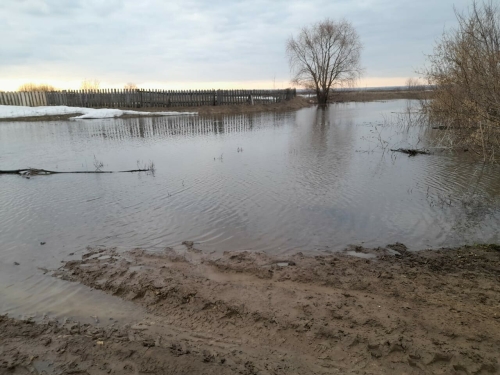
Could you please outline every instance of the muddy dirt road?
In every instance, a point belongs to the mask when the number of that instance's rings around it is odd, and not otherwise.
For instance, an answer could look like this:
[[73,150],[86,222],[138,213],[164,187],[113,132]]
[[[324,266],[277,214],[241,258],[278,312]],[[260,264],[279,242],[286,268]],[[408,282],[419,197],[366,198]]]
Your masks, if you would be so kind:
[[409,252],[402,243],[375,249],[352,247],[342,254],[309,257],[299,253],[286,259],[277,259],[261,253],[229,252],[218,258],[211,258],[200,252],[192,242],[186,242],[187,252],[180,253],[168,248],[160,253],[148,253],[139,249],[124,253],[111,249],[91,249],[81,260],[66,262],[53,276],[80,283],[130,301],[147,309],[149,314],[133,325],[112,321],[101,322],[97,316],[93,325],[70,321],[20,321],[5,317],[0,318],[0,374],[337,374],[490,374],[499,372],[500,341],[500,248],[494,245],[432,251]]

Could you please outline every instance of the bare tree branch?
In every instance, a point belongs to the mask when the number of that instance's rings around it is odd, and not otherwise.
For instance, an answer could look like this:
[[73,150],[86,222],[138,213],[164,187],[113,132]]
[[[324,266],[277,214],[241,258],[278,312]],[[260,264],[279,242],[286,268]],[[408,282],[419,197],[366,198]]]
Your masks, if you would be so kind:
[[327,19],[308,28],[303,28],[296,38],[292,37],[288,40],[286,51],[292,73],[292,83],[314,89],[315,89],[319,104],[326,104],[330,90],[334,87],[350,86],[359,78],[363,71],[360,62],[360,57],[362,46],[357,33],[353,26],[346,20],[334,21]]
[[449,139],[456,145],[460,145],[482,154],[485,160],[498,152],[500,145],[500,7],[491,1],[480,3],[474,0],[467,14],[455,11],[458,22],[457,28],[445,32],[429,58],[429,66],[424,73],[429,83],[437,87],[434,98],[425,107],[433,121],[440,122],[455,135]]

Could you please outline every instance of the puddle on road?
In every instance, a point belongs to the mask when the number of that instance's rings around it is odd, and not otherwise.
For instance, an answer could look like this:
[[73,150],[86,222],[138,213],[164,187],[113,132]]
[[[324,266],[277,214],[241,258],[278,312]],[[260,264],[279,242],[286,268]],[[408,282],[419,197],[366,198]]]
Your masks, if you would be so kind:
[[285,267],[289,266],[289,263],[287,262],[277,262],[276,265],[280,267]]
[[93,290],[78,283],[64,281],[40,272],[30,275],[9,272],[5,266],[0,266],[0,314],[7,314],[11,317],[23,319],[31,318],[37,321],[44,319],[69,319],[91,324],[95,324],[95,317],[97,317],[101,326],[111,325],[116,322],[123,324],[131,324],[144,318],[145,310],[135,304],[107,294],[98,290]]
[[345,254],[348,255],[365,259],[372,259],[376,258],[376,254],[358,252],[356,251],[346,251]]

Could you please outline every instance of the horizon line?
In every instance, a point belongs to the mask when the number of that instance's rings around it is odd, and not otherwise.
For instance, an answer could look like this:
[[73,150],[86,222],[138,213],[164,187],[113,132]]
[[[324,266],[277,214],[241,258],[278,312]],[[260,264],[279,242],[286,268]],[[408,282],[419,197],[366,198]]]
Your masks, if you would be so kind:
[[[294,87],[289,80],[282,80],[278,81],[266,80],[232,81],[189,82],[167,82],[149,81],[135,82],[131,80],[127,82],[102,80],[99,85],[104,89],[123,89],[126,84],[132,82],[140,89],[183,90],[232,90],[243,89],[247,90],[256,89],[266,89],[266,90],[291,88],[302,89],[302,87]],[[42,77],[37,79],[23,78],[0,78],[0,91],[8,92],[11,91],[18,91],[20,86],[27,83],[40,84],[47,84],[54,87],[57,91],[66,90],[80,90],[83,79],[68,79],[62,80],[52,79],[48,77]],[[368,77],[359,81],[351,88],[362,88],[391,87],[404,86],[408,77]]]

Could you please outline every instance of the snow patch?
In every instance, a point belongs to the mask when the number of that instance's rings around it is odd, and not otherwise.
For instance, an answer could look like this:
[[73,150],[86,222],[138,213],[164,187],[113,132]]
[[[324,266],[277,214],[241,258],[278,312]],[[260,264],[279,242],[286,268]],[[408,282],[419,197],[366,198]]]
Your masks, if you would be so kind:
[[17,118],[24,117],[47,116],[65,115],[72,114],[82,114],[71,118],[72,119],[92,119],[113,118],[120,117],[124,115],[147,116],[168,116],[191,115],[197,115],[197,112],[145,112],[128,110],[110,109],[104,108],[100,109],[62,106],[46,106],[38,107],[16,106],[10,106],[0,105],[0,118]]

